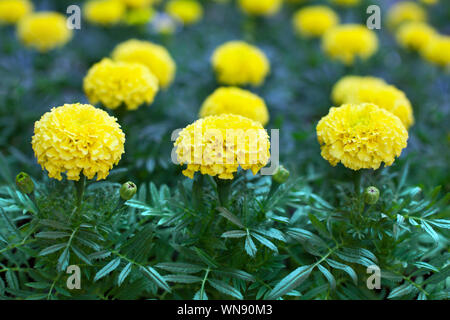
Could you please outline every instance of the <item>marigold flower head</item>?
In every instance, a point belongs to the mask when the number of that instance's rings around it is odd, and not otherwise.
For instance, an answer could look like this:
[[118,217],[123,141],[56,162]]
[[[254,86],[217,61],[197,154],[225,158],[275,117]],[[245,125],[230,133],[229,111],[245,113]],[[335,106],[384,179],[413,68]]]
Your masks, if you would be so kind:
[[382,85],[387,84],[383,79],[369,76],[361,76],[349,75],[343,77],[338,81],[337,81],[333,87],[331,96],[333,101],[336,105],[340,105],[347,102],[350,98],[348,96],[353,94],[353,92],[357,90],[360,86],[367,85],[367,86],[374,85]]
[[322,39],[322,47],[325,53],[333,59],[340,61],[345,64],[349,65],[354,63],[355,59],[358,57],[365,60],[372,56],[378,50],[378,40],[376,34],[365,26],[354,24],[343,24],[345,25],[340,25],[330,28],[324,35]]
[[28,0],[0,0],[0,24],[14,24],[18,22],[22,18],[28,14],[32,12],[33,8],[32,2]]
[[175,142],[177,158],[181,165],[187,164],[187,168],[183,172],[184,175],[192,179],[195,172],[199,171],[202,174],[217,176],[221,179],[233,179],[233,174],[238,171],[239,166],[245,170],[251,170],[255,174],[268,163],[270,156],[270,144],[267,133],[259,122],[238,115],[226,114],[221,115],[204,117],[196,121],[182,130]]
[[158,79],[150,72],[148,68],[141,64],[124,62],[115,62],[108,58],[104,58],[90,68],[84,79],[83,84],[84,91],[90,102],[94,104],[101,102],[103,106],[112,109],[118,108],[122,103],[125,104],[128,110],[134,110],[144,103],[149,104],[153,102],[155,96],[159,89],[158,84]]
[[436,33],[434,29],[429,25],[425,23],[421,22],[408,22],[401,25],[398,29],[396,35],[397,40],[401,46],[415,50],[421,50],[432,38]]
[[212,58],[212,64],[219,82],[228,85],[244,85],[251,84],[257,86],[262,84],[270,69],[270,64],[265,54],[258,48],[242,41],[230,41],[218,47],[214,52]]
[[85,3],[83,7],[84,17],[85,15],[86,20],[94,24],[103,25],[113,25],[119,23],[122,19],[125,13],[126,8],[124,4],[119,0],[90,0]]
[[151,21],[157,12],[151,7],[144,7],[142,8],[133,8],[128,10],[125,15],[124,20],[128,25],[144,25]]
[[422,48],[421,53],[424,58],[428,61],[435,64],[439,65],[443,67],[450,67],[450,36],[444,35],[439,34],[432,37],[428,43]]
[[414,2],[410,1],[402,1],[404,2],[399,2],[393,5],[389,10],[387,16],[387,24],[390,29],[395,29],[403,23],[408,22],[425,22],[427,19],[427,14],[425,10],[418,4]]
[[72,30],[67,27],[66,22],[66,17],[60,13],[54,12],[39,12],[29,14],[19,21],[17,28],[17,34],[20,40],[27,46],[39,50],[37,51],[45,52],[55,48],[60,47],[67,43],[72,38]]
[[139,63],[144,65],[157,77],[159,84],[162,88],[167,88],[171,83],[173,81],[176,69],[176,64],[165,47],[147,41],[132,39],[119,44],[113,51],[112,54],[112,58],[116,61]]
[[328,29],[338,24],[339,22],[339,18],[337,14],[330,8],[326,6],[320,5],[316,5],[303,8],[299,10],[294,14],[293,19],[293,24],[295,29],[300,35],[308,37],[319,37],[323,35]]
[[154,3],[159,2],[156,0],[121,0],[123,3],[129,7],[134,8],[142,8],[147,7],[153,4]]
[[202,18],[203,14],[203,9],[200,3],[194,0],[170,0],[167,4],[165,9],[168,14],[185,25],[193,24],[197,22]]
[[47,171],[50,178],[62,179],[61,173],[66,173],[67,179],[78,181],[81,173],[90,180],[97,174],[97,180],[104,179],[108,176],[110,169],[119,162],[124,151],[125,136],[115,118],[110,116],[104,111],[87,104],[67,104],[53,109],[43,115],[40,120],[35,123],[32,145],[38,163]]
[[337,83],[333,89],[332,96],[337,105],[344,103],[349,104],[372,103],[383,109],[387,110],[399,118],[407,130],[414,122],[413,111],[410,101],[402,91],[393,86],[386,83],[381,79],[370,77],[345,77]]
[[265,103],[263,99],[249,91],[234,87],[221,87],[214,91],[204,102],[199,113],[199,117],[203,118],[211,115],[230,114],[237,114],[259,122],[264,126],[269,121],[269,114]]
[[280,9],[282,4],[282,0],[239,0],[239,5],[242,11],[249,15],[270,16],[276,14]]
[[345,104],[337,108],[331,107],[329,113],[320,120],[316,128],[318,139],[322,150],[321,155],[325,159],[333,166],[340,162],[346,167],[355,170],[366,169],[370,168],[374,169],[378,169],[383,161],[387,167],[393,164],[395,157],[400,156],[401,152],[407,145],[408,133],[398,117],[387,111],[373,104],[365,103],[361,104]]
[[342,6],[355,6],[360,4],[361,2],[361,0],[332,0],[332,3]]

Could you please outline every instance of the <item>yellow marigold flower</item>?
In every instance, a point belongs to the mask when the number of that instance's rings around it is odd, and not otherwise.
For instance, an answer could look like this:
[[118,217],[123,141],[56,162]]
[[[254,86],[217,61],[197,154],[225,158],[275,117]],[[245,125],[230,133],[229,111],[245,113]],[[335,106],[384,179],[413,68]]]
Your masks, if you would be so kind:
[[364,25],[350,24],[345,24],[343,25],[339,25],[328,30],[324,35],[322,39],[322,47],[325,53],[333,59],[340,61],[348,65],[353,64],[357,56],[358,57],[365,60],[372,56],[378,49],[378,40],[376,34],[365,26]]
[[117,61],[131,62],[143,64],[157,77],[159,84],[162,88],[167,88],[171,83],[173,81],[176,69],[176,64],[165,47],[146,41],[142,41],[134,39],[131,39],[120,44],[115,48],[112,54],[112,58]]
[[28,0],[0,0],[0,24],[14,24],[18,22],[22,18],[33,11],[33,4]]
[[332,0],[331,2],[338,5],[343,6],[355,6],[360,4],[361,2],[361,0]]
[[407,129],[414,123],[413,110],[410,102],[404,93],[404,92],[391,85],[387,84],[383,79],[373,77],[347,76],[338,81],[333,88],[332,93],[333,102],[337,105],[346,104],[372,103],[383,109],[387,110],[395,115],[400,119]]
[[348,75],[350,76],[345,76],[340,79],[333,87],[331,96],[333,101],[336,105],[340,105],[345,103],[349,101],[349,96],[361,86],[368,85],[366,86],[383,85],[387,85],[387,83],[382,79],[374,77],[368,76],[360,76]]
[[264,126],[269,120],[269,115],[266,104],[263,99],[249,91],[234,87],[221,87],[214,91],[204,102],[199,112],[199,117],[203,118],[211,115],[230,114],[237,114],[259,122]]
[[425,22],[427,19],[427,15],[425,10],[421,6],[414,2],[408,1],[400,2],[395,4],[389,9],[387,17],[387,24],[389,28],[394,29],[401,25],[402,23],[407,22]]
[[124,19],[127,24],[130,25],[144,25],[151,21],[155,14],[155,10],[151,7],[146,7],[142,8],[135,8],[128,10],[126,14]]
[[242,41],[230,41],[216,48],[212,57],[212,64],[219,82],[229,85],[244,85],[251,84],[257,86],[263,83],[264,80],[270,70],[270,64],[265,54],[258,48]]
[[282,0],[239,0],[239,4],[242,11],[249,15],[270,16],[276,14],[280,9],[282,4]]
[[125,5],[121,1],[117,0],[90,0],[85,3],[83,7],[84,17],[85,15],[86,20],[94,24],[105,25],[112,25],[116,24],[120,22],[125,13]]
[[322,150],[321,155],[325,159],[333,166],[340,162],[346,167],[355,170],[371,168],[378,169],[383,161],[387,167],[393,164],[395,157],[400,156],[401,152],[407,145],[408,133],[404,126],[399,119],[391,113],[373,104],[364,103],[362,104],[345,104],[338,108],[332,107],[327,115],[320,120],[316,128],[318,139]]
[[438,64],[444,67],[450,67],[450,36],[444,35],[435,35],[423,48],[421,52],[422,56],[427,60],[432,63]]
[[432,27],[425,23],[419,22],[409,22],[401,25],[398,29],[396,35],[397,40],[401,46],[415,50],[419,50],[425,46],[431,39],[435,35],[436,31]]
[[183,172],[184,175],[192,179],[195,172],[199,171],[202,174],[217,176],[221,179],[233,179],[233,174],[237,171],[239,166],[245,170],[251,170],[255,174],[268,163],[270,156],[270,144],[267,133],[259,122],[238,115],[226,114],[216,116],[210,116],[196,121],[182,130],[175,142],[177,158],[181,165],[187,164],[187,168]]
[[25,45],[38,50],[38,51],[45,52],[64,45],[72,38],[72,29],[67,28],[65,15],[55,12],[39,12],[30,14],[19,21],[17,29],[17,34],[19,38]]
[[43,115],[40,120],[35,123],[32,145],[38,163],[47,171],[50,178],[62,179],[61,173],[66,173],[67,179],[78,181],[81,173],[90,180],[97,174],[97,180],[104,179],[108,176],[110,169],[119,162],[124,151],[125,136],[115,118],[110,116],[104,111],[87,104],[68,104],[55,108]]
[[84,91],[90,102],[94,104],[101,102],[103,106],[112,109],[118,108],[121,104],[125,104],[128,110],[134,110],[144,103],[151,104],[159,88],[157,78],[150,72],[148,68],[141,64],[135,63],[119,62],[115,62],[108,58],[104,58],[90,68],[84,79],[83,84]]
[[124,4],[132,8],[142,8],[147,7],[158,1],[155,0],[121,0]]
[[339,23],[339,18],[337,14],[330,8],[326,6],[318,5],[316,6],[311,6],[303,8],[299,10],[294,14],[293,19],[293,24],[296,31],[301,35],[308,37],[319,37],[323,35],[329,28],[333,27]]
[[197,22],[202,18],[203,14],[203,9],[200,3],[196,1],[192,0],[170,0],[166,6],[166,11],[170,16],[186,25],[193,24]]

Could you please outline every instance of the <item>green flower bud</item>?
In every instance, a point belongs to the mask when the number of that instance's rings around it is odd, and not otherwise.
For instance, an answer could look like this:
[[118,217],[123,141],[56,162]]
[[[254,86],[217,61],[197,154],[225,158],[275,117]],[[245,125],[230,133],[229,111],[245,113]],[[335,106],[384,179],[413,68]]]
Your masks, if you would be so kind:
[[137,192],[137,188],[135,184],[132,182],[128,181],[121,186],[120,191],[120,197],[124,200],[126,201],[131,199],[136,193]]
[[272,177],[273,181],[279,184],[283,184],[284,183],[288,180],[290,172],[283,166],[281,164],[276,170],[273,176]]
[[28,174],[24,172],[20,172],[16,177],[16,180],[15,180],[17,187],[21,192],[25,194],[29,194],[33,192],[34,190],[34,184],[32,180]]
[[377,188],[373,186],[369,186],[371,187],[367,187],[364,192],[364,202],[370,205],[376,204],[379,198],[380,193],[378,188]]

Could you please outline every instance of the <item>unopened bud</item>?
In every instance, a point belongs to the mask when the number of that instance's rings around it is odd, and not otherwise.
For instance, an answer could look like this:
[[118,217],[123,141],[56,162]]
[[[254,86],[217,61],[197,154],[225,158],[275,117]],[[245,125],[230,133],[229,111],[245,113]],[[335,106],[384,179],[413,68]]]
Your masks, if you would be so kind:
[[137,192],[137,188],[135,184],[132,182],[128,181],[121,186],[120,191],[120,197],[124,200],[126,201],[131,199],[136,193]]
[[25,194],[29,194],[33,192],[34,190],[34,184],[31,178],[28,174],[24,172],[20,172],[16,177],[16,180],[15,180],[17,188],[23,193]]
[[272,177],[273,181],[279,184],[283,184],[284,183],[288,180],[290,172],[283,166],[281,164],[276,170],[273,176]]
[[366,188],[364,194],[364,202],[370,205],[376,204],[379,198],[380,193],[378,188],[377,188],[373,186],[370,186]]

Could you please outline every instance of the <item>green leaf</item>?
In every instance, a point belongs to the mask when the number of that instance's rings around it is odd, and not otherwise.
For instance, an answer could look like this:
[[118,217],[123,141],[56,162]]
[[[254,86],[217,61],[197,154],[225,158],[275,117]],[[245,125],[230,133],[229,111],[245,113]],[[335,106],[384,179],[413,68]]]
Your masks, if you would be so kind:
[[217,268],[218,266],[218,264],[214,261],[212,257],[211,257],[206,253],[202,250],[196,247],[193,247],[194,251],[195,251],[202,261],[211,267]]
[[216,209],[220,212],[220,216],[221,215],[236,225],[241,228],[245,228],[243,224],[238,217],[237,217],[232,213],[230,211],[223,207],[219,207]]
[[411,284],[409,283],[405,283],[397,287],[391,291],[387,298],[390,299],[398,298],[411,293],[418,290],[418,289]]
[[430,235],[435,243],[439,243],[439,236],[430,225],[426,222],[422,220],[421,227],[422,225],[422,227],[428,235]]
[[51,284],[43,282],[28,282],[30,283],[25,283],[25,286],[32,288],[39,289],[46,289],[50,287],[51,285]]
[[41,256],[47,255],[55,252],[58,251],[63,248],[66,247],[66,243],[60,243],[58,244],[52,245],[40,251],[38,255]]
[[252,257],[254,257],[256,255],[257,249],[250,235],[247,235],[245,243],[245,249],[248,255],[249,255]]
[[331,266],[330,267],[337,269],[343,270],[345,272],[352,278],[355,285],[357,284],[357,275],[355,271],[349,266],[339,262],[335,261],[331,259],[326,259],[327,264]]
[[239,238],[244,237],[248,234],[244,231],[240,230],[230,230],[232,231],[228,231],[222,234],[221,237],[228,238]]
[[272,250],[276,252],[278,252],[278,250],[277,248],[272,242],[265,238],[255,233],[250,234],[258,241],[265,246]]
[[122,270],[119,275],[118,278],[118,286],[120,286],[130,273],[131,272],[132,264],[130,261]]
[[44,220],[40,220],[39,223],[46,226],[52,227],[56,229],[65,230],[70,230],[70,228],[62,223],[58,221],[46,219],[42,219]]
[[52,239],[56,239],[61,238],[68,237],[72,234],[66,232],[54,231],[47,231],[43,232],[40,232],[34,236],[38,238]]
[[17,277],[13,271],[9,270],[7,270],[5,275],[7,283],[10,288],[15,290],[19,290],[19,282]]
[[90,259],[81,249],[76,246],[72,244],[71,247],[72,250],[75,254],[77,256],[88,265],[92,265],[92,263]]
[[304,281],[308,278],[312,270],[311,265],[306,265],[308,266],[303,266],[296,269],[290,273],[279,282],[272,290],[267,297],[268,299],[273,300],[277,299],[288,293],[293,290],[297,287]]
[[176,262],[169,262],[165,263],[160,263],[154,266],[156,267],[167,271],[179,273],[188,273],[186,274],[196,273],[201,271],[204,270],[204,267],[197,265],[188,263]]
[[167,282],[184,283],[188,284],[192,283],[201,282],[203,281],[203,279],[197,276],[188,275],[184,274],[185,275],[179,274],[181,275],[168,275],[164,276],[164,278]]
[[219,274],[223,276],[231,277],[253,282],[255,281],[255,278],[250,274],[244,271],[236,269],[224,269],[222,270],[216,270],[212,271],[216,274]]
[[237,299],[242,300],[243,298],[242,294],[238,290],[224,282],[219,280],[212,279],[208,279],[208,283],[218,291],[236,298]]
[[67,270],[66,269],[69,263],[70,254],[69,249],[69,247],[66,247],[61,254],[58,260],[58,269],[61,271]]
[[193,300],[208,300],[208,297],[204,291],[202,293],[202,290],[198,290],[195,294],[193,298]]
[[94,278],[94,282],[104,277],[116,269],[120,264],[121,259],[118,257],[112,260],[100,270],[97,272]]
[[329,233],[325,225],[314,215],[310,213],[308,215],[310,221],[315,228],[323,235],[327,237],[329,236]]
[[166,291],[171,292],[171,290],[165,279],[154,269],[151,267],[140,267],[141,272],[150,280],[158,286]]
[[336,282],[334,277],[326,268],[319,264],[318,267],[318,268],[328,281],[332,290],[335,290],[336,286]]

